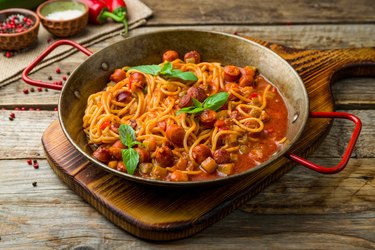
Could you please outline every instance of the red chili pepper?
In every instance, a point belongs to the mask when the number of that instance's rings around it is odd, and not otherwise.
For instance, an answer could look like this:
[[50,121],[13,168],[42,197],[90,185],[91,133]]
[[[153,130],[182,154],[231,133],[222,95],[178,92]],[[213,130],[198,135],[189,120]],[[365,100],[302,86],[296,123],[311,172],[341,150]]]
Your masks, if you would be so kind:
[[252,93],[250,96],[250,98],[254,98],[258,97],[258,94],[256,93]]
[[110,120],[106,120],[101,124],[100,129],[103,130],[107,127],[110,126]]
[[110,18],[117,22],[122,22],[124,18],[123,16],[118,16],[110,12],[107,5],[104,1],[100,0],[79,0],[84,3],[88,6],[89,10],[89,21],[94,24],[101,24],[105,22],[107,18]]
[[125,1],[126,0],[102,0],[106,3],[109,10],[111,12],[117,16],[122,17],[123,17],[123,21],[122,21],[124,25],[124,33],[127,33],[128,31],[128,26],[127,11],[127,7]]

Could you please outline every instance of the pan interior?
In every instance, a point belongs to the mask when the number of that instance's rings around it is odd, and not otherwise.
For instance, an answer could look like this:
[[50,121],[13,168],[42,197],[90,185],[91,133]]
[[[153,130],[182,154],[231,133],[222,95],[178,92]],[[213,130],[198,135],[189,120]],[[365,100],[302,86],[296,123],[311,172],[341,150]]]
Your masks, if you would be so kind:
[[[91,161],[104,168],[126,178],[146,183],[177,186],[179,183],[165,183],[161,181],[142,179],[118,172],[109,168],[91,157],[91,150],[87,145],[86,137],[82,129],[82,120],[89,95],[102,90],[105,86],[110,75],[116,68],[120,68],[126,65],[130,66],[160,63],[162,54],[167,50],[177,50],[181,57],[187,52],[193,50],[199,51],[203,61],[219,62],[223,65],[234,65],[241,66],[252,65],[258,68],[260,72],[278,88],[288,108],[288,130],[287,134],[288,144],[268,161],[251,170],[244,173],[255,171],[286,152],[289,148],[299,137],[304,127],[308,114],[308,97],[302,80],[288,63],[272,51],[254,42],[235,36],[214,32],[191,30],[167,30],[131,37],[107,47],[91,56],[76,69],[69,78],[62,91],[59,104],[59,118],[64,132],[72,144]],[[223,179],[218,179],[209,182],[219,182]],[[224,179],[236,178],[232,176]]]

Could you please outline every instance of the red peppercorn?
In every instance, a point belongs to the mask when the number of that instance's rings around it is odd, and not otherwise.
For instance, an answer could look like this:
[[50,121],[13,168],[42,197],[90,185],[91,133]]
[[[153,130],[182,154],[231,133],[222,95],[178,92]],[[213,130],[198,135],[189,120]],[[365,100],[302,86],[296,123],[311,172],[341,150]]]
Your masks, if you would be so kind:
[[67,80],[67,76],[63,76],[62,78],[65,82]]
[[18,111],[19,110],[20,110],[17,106],[14,110]]
[[27,109],[25,107],[21,107],[21,110],[24,111]]
[[32,160],[30,159],[27,160],[28,165],[32,165]]
[[36,111],[40,111],[41,109],[40,108],[36,108]]
[[34,111],[34,108],[30,107],[29,110],[30,111]]
[[55,106],[54,111],[58,111],[58,108],[56,107]]
[[29,91],[26,87],[23,91],[24,94],[28,94],[29,92]]
[[42,87],[38,87],[37,89],[39,93],[40,92],[43,90]]
[[15,114],[12,112],[11,114],[10,112],[10,117],[15,118]]
[[60,74],[61,73],[61,69],[59,68],[60,67],[56,68],[56,73]]
[[36,162],[35,161],[33,165],[34,169],[38,169],[39,168],[39,164]]
[[62,85],[63,84],[61,80],[60,79],[57,83],[58,85]]

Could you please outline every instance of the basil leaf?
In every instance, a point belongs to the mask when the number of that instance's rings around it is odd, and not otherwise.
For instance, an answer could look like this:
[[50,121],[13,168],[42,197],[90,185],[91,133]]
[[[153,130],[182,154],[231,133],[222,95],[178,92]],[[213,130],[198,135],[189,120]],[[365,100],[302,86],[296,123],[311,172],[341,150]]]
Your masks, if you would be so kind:
[[143,65],[139,66],[135,66],[128,69],[129,70],[137,70],[147,74],[150,74],[155,76],[159,74],[161,70],[161,67],[158,65]]
[[185,72],[176,69],[172,71],[171,74],[166,75],[167,77],[174,78],[179,78],[186,81],[197,81],[198,79],[194,73],[189,71]]
[[203,107],[197,107],[191,106],[189,107],[183,108],[177,111],[176,115],[178,115],[182,113],[186,113],[193,114],[198,113],[206,109]]
[[222,107],[227,101],[229,96],[230,95],[226,92],[220,92],[208,97],[203,103],[203,107],[206,109],[210,109],[215,111]]
[[192,98],[192,101],[195,107],[199,108],[203,107],[202,103],[197,100],[198,99]]
[[133,148],[130,148],[126,149],[121,149],[123,161],[126,167],[127,173],[133,175],[137,167],[139,160],[139,155],[136,150],[132,149]]
[[163,65],[163,69],[162,67],[160,74],[167,75],[172,74],[173,70],[173,66],[172,63],[168,62],[167,62]]
[[126,146],[130,148],[131,146],[132,148],[133,143],[136,139],[135,132],[131,126],[125,124],[121,124],[119,128],[119,133],[121,142]]

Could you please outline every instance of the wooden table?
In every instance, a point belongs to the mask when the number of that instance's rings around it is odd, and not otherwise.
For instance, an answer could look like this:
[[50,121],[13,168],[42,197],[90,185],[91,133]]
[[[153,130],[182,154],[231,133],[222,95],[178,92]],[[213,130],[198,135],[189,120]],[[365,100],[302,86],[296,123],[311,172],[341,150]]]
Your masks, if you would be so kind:
[[[58,91],[36,92],[26,95],[21,92],[27,86],[21,80],[0,89],[0,110],[0,124],[0,249],[46,249],[50,248],[89,249],[132,248],[151,249],[252,249],[270,248],[281,249],[375,249],[375,132],[374,128],[375,112],[375,80],[371,78],[352,79],[339,80],[333,87],[337,109],[355,114],[362,119],[363,128],[353,156],[344,172],[334,175],[322,175],[298,166],[227,217],[204,231],[190,238],[164,243],[146,242],[132,236],[117,227],[107,220],[66,186],[53,172],[45,159],[41,139],[42,133],[51,122],[57,118],[56,106],[59,95]],[[130,35],[153,31],[162,28],[191,27],[245,35],[298,48],[323,49],[375,46],[375,4],[372,0],[346,1],[287,1],[231,1],[211,0],[203,1],[144,0],[154,11],[154,17],[150,19],[146,26],[132,31]],[[344,121],[335,121],[330,133],[310,159],[325,165],[335,165],[343,152],[352,129],[352,123]],[[71,71],[86,58],[78,53],[36,73],[33,77],[46,80],[49,75],[55,75],[54,70],[59,66],[64,72]],[[90,47],[92,51],[97,51],[121,39],[115,37]],[[7,118],[14,107],[38,108],[42,111],[13,111],[17,117],[12,121]],[[38,159],[39,170],[27,164],[27,159]]]

